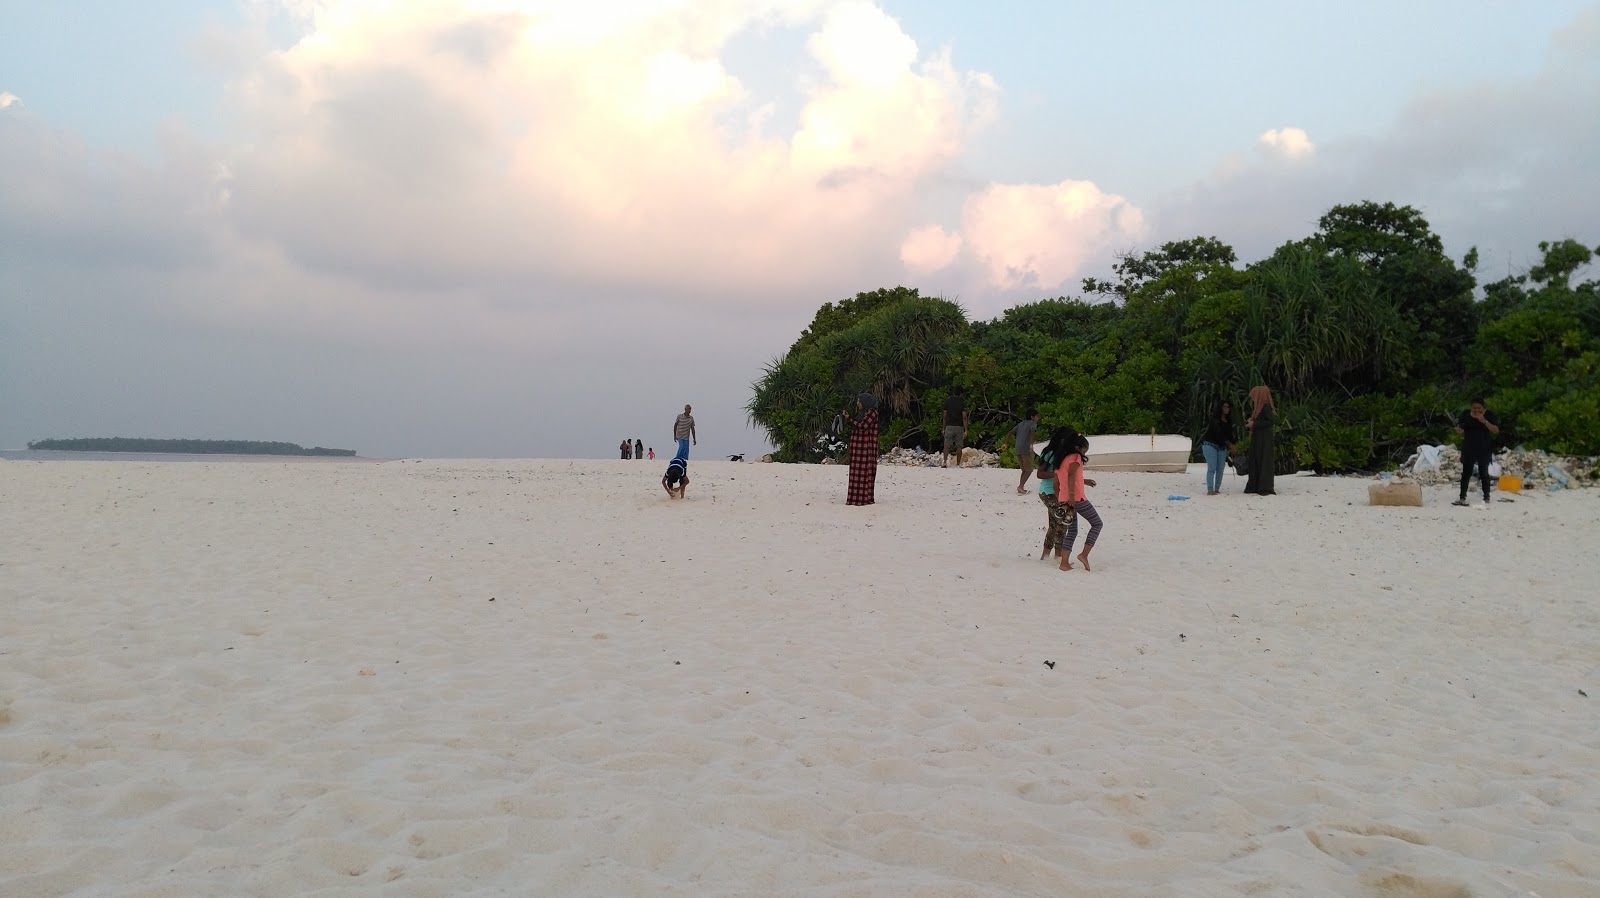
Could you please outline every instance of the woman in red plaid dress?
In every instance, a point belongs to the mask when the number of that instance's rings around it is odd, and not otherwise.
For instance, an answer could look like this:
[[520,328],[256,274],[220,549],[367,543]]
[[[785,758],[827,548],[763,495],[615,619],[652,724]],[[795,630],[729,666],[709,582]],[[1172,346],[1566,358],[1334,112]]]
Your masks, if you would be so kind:
[[847,498],[847,505],[874,505],[875,478],[879,454],[877,399],[869,393],[861,393],[857,401],[857,415],[852,417],[847,411],[843,418],[852,427],[849,445],[849,476]]

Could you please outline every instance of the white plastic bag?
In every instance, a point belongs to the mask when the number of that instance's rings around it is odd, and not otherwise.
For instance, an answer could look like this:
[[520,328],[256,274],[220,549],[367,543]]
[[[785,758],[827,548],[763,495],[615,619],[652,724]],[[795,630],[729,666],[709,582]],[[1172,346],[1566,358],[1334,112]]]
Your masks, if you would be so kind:
[[1441,446],[1418,446],[1416,461],[1413,470],[1417,473],[1428,471],[1435,471],[1439,469]]
[[1502,469],[1500,465],[1497,461],[1492,461],[1488,467],[1488,473],[1490,477],[1496,478],[1500,477],[1502,473]]

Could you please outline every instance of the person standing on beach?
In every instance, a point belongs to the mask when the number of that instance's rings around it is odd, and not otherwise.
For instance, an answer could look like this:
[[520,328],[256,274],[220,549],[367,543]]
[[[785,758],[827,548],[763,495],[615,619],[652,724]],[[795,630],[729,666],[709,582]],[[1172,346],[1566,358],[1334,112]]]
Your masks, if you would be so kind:
[[1250,432],[1251,443],[1248,455],[1248,472],[1245,493],[1265,496],[1274,495],[1275,463],[1274,434],[1275,408],[1271,392],[1267,386],[1259,385],[1251,389],[1249,396],[1253,409],[1251,417],[1245,423]]
[[653,448],[654,447],[650,447],[648,451],[648,456],[649,460],[655,460],[655,454]]
[[1459,499],[1452,504],[1459,506],[1468,506],[1467,494],[1475,467],[1480,481],[1485,509],[1490,505],[1490,483],[1489,466],[1493,460],[1493,441],[1500,431],[1498,418],[1487,410],[1483,399],[1473,399],[1468,411],[1462,414],[1455,429],[1462,435],[1461,458],[1462,468]]
[[632,443],[625,438],[620,445],[620,458],[623,460],[630,460],[632,456]]
[[872,394],[863,392],[857,397],[855,416],[847,410],[841,414],[842,421],[851,428],[849,443],[849,468],[847,494],[847,505],[858,506],[875,504],[875,482],[879,453],[879,438],[877,400]]
[[1102,530],[1102,521],[1092,503],[1086,497],[1085,486],[1096,486],[1095,480],[1084,478],[1083,473],[1087,458],[1088,441],[1080,434],[1075,434],[1070,454],[1066,455],[1056,475],[1058,506],[1058,515],[1066,519],[1066,531],[1059,546],[1060,570],[1072,570],[1071,553],[1078,531],[1079,516],[1089,521],[1090,525],[1083,550],[1077,557],[1086,571],[1090,571],[1089,556]]
[[677,443],[676,458],[688,459],[691,442],[697,446],[697,435],[691,405],[685,404],[683,413],[676,417],[673,429],[673,435]]
[[943,420],[943,466],[948,468],[950,456],[954,455],[959,467],[961,454],[969,425],[969,415],[964,406],[964,390],[959,386],[954,388],[944,407]]
[[[1034,469],[1033,443],[1039,423],[1039,413],[1035,407],[1028,407],[1023,420],[1019,422],[1007,436],[1015,434],[1015,450],[1021,472],[1017,490],[1018,495],[1026,495],[1025,486]],[[1002,441],[1006,438],[1002,436]]]
[[636,438],[634,442],[634,458],[637,460],[643,460],[645,447],[641,440]]
[[1225,399],[1218,403],[1210,418],[1203,436],[1201,448],[1207,464],[1206,478],[1207,496],[1219,495],[1229,453],[1235,449],[1236,433],[1232,418],[1232,403]]

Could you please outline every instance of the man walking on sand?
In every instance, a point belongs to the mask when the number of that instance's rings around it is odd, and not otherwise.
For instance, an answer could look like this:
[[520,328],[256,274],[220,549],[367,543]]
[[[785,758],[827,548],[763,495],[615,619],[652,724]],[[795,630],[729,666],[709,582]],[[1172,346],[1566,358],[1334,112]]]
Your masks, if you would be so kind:
[[1463,435],[1461,451],[1462,470],[1459,499],[1453,504],[1457,506],[1468,506],[1467,494],[1473,472],[1476,466],[1482,490],[1484,503],[1482,507],[1487,508],[1490,502],[1490,483],[1489,466],[1493,460],[1493,442],[1500,429],[1496,416],[1487,411],[1483,400],[1474,398],[1468,411],[1460,417],[1456,430]]
[[[1017,492],[1018,495],[1025,495],[1027,482],[1034,469],[1033,441],[1039,424],[1039,413],[1035,407],[1028,407],[1025,416],[1012,430],[1015,436],[1015,450],[1021,471]],[[1002,436],[1002,441],[1006,438]]]
[[944,467],[948,467],[950,457],[954,455],[959,466],[961,453],[969,425],[969,415],[964,406],[964,390],[960,387],[955,387],[944,405],[943,426],[943,445],[942,462]]
[[673,431],[674,438],[677,442],[676,458],[687,459],[691,443],[697,446],[697,437],[691,405],[686,404],[682,413],[675,420]]

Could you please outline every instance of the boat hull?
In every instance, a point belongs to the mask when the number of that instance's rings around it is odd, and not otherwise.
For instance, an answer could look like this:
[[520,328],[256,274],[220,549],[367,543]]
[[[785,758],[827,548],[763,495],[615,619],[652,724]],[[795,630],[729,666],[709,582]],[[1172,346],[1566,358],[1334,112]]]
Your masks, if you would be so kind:
[[[1084,470],[1093,472],[1185,473],[1193,444],[1187,436],[1173,434],[1141,435],[1135,434],[1093,435],[1088,437],[1089,447],[1088,463]],[[1039,442],[1034,445],[1036,455],[1048,442]]]

